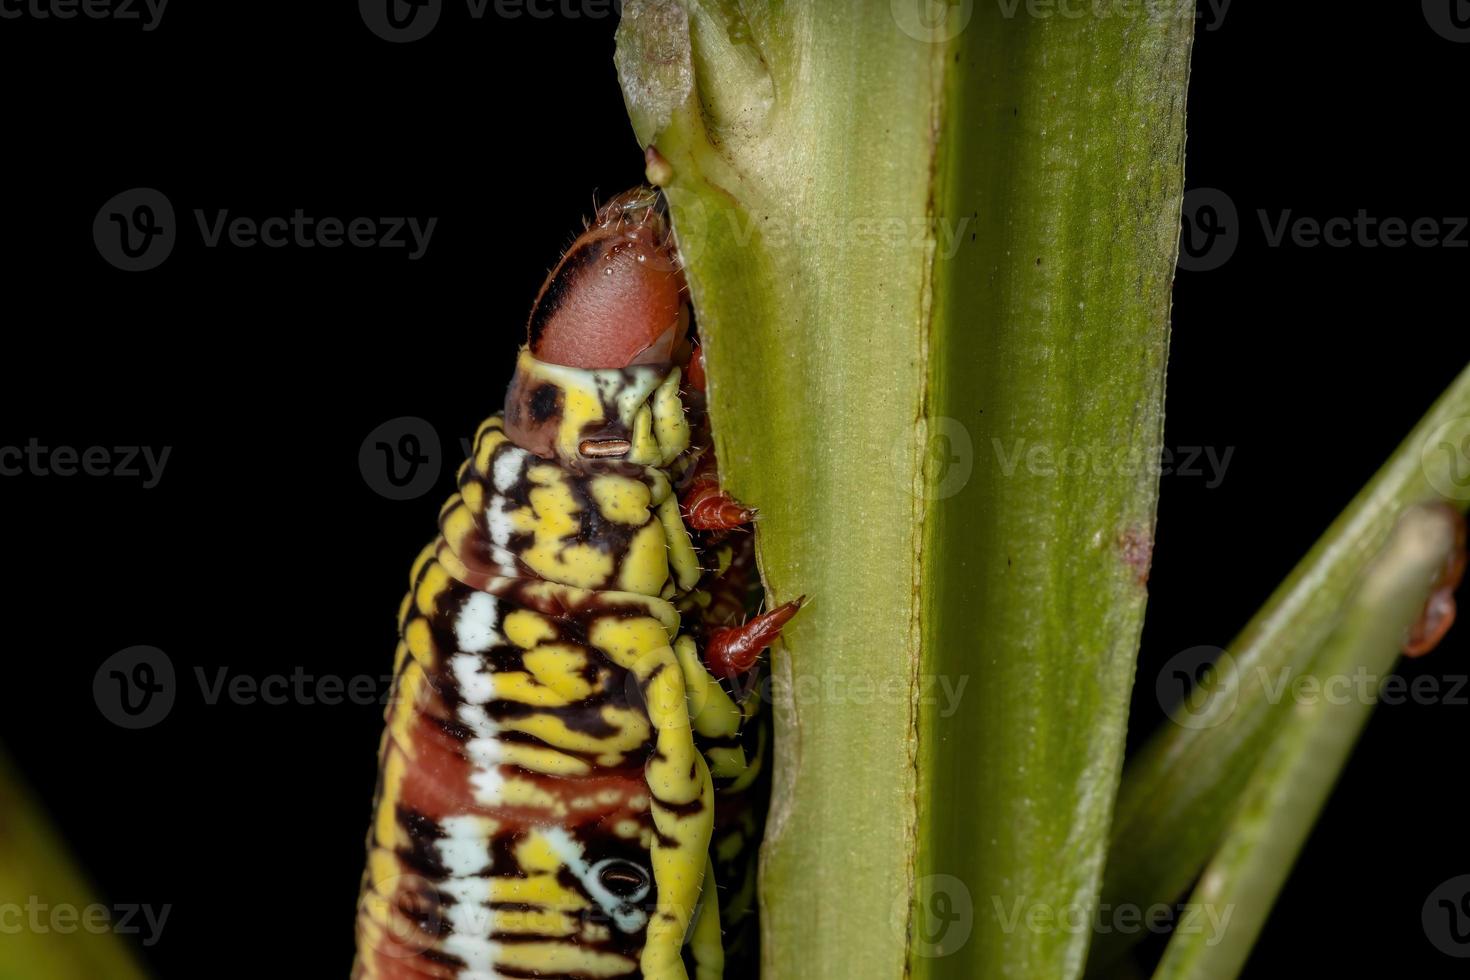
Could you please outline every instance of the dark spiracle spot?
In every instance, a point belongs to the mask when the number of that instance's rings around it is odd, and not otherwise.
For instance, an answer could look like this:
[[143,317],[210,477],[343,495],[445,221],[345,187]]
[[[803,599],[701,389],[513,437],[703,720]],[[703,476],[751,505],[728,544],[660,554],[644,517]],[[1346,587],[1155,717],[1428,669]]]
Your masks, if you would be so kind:
[[628,861],[615,859],[604,862],[598,871],[599,882],[612,894],[620,899],[635,899],[647,891],[650,881],[648,872],[641,867]]
[[532,393],[529,406],[533,422],[539,424],[552,417],[557,411],[559,392],[555,385],[545,384],[540,386]]

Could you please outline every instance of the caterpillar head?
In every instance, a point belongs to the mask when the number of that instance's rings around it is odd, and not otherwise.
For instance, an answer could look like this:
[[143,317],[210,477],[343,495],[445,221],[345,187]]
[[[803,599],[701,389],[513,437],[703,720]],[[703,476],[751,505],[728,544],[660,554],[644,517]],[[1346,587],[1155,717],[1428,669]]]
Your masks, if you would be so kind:
[[592,224],[576,239],[547,278],[535,302],[528,325],[528,341],[532,355],[543,362],[584,369],[623,368],[638,364],[687,363],[689,315],[687,289],[657,190],[641,186],[617,196],[600,208]]

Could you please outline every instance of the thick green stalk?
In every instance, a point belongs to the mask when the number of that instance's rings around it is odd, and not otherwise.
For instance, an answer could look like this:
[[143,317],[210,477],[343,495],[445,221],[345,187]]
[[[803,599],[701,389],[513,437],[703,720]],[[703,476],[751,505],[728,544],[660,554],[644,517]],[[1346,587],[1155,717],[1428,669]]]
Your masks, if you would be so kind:
[[1424,607],[1435,579],[1455,547],[1456,517],[1447,507],[1425,508],[1406,513],[1357,591],[1341,623],[1312,664],[1310,695],[1295,699],[1259,766],[1251,777],[1218,851],[1209,863],[1189,902],[1194,908],[1207,910],[1194,919],[1202,928],[1176,929],[1154,980],[1229,980],[1239,975],[1294,862],[1372,710],[1379,687],[1392,670],[1407,632]]
[[722,479],[761,514],[756,543],[772,596],[812,595],[774,658],[775,782],[762,869],[764,964],[768,976],[891,977],[911,973],[1063,978],[1080,971],[1088,932],[1007,929],[994,904],[1086,909],[1095,899],[1119,759],[1153,526],[1168,304],[1181,192],[1184,81],[1192,21],[1140,12],[1080,18],[1038,15],[1025,5],[948,5],[948,20],[919,2],[643,0],[625,6],[617,60],[633,125],[668,196],[705,346]]
[[64,846],[9,767],[7,760],[0,754],[0,980],[76,977],[139,980],[145,977],[131,951],[108,925],[111,915],[96,903],[91,889],[74,866]]
[[[1200,689],[1130,763],[1121,788],[1103,894],[1104,904],[1144,908],[1180,897],[1219,845],[1234,807],[1287,711],[1274,691],[1309,669],[1324,641],[1336,627],[1365,566],[1381,550],[1395,524],[1410,506],[1445,499],[1462,511],[1470,501],[1470,484],[1459,470],[1470,429],[1470,371],[1466,369],[1245,628]],[[1113,932],[1099,938],[1096,961],[1105,966],[1136,936]]]
[[786,629],[784,650],[773,657],[773,707],[776,713],[775,784],[761,866],[764,969],[769,976],[899,976],[904,969],[915,830],[915,680],[919,671],[918,613],[921,477],[911,433],[923,411],[925,323],[931,262],[928,212],[941,47],[916,42],[896,28],[887,4],[650,2],[627,4],[619,34],[618,64],[634,126],[643,145],[655,144],[673,171],[666,190],[707,354],[710,402],[723,481],[742,501],[759,508],[758,554],[768,590],[781,601],[805,593],[813,600]]
[[[932,696],[921,713],[921,876],[914,973],[928,976],[1066,978],[1081,973],[1105,857],[1113,791],[1118,780],[1154,530],[1169,312],[1183,171],[1184,97],[1192,20],[1167,16],[1005,17],[1002,6],[977,4],[970,25],[957,41],[947,82],[940,225],[965,229],[952,256],[941,255],[936,274],[939,303],[931,333],[931,428],[954,455],[973,449],[973,474],[968,483],[934,496],[925,554],[924,671],[966,692],[956,711]],[[963,926],[954,907],[963,899],[972,908],[973,932],[965,944],[943,934]]]

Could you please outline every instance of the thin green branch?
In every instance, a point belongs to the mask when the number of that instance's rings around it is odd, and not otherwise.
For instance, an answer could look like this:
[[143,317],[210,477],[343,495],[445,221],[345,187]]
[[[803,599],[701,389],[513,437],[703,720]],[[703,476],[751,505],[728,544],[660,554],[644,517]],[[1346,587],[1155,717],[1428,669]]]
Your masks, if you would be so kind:
[[[1364,568],[1380,550],[1406,510],[1422,503],[1445,500],[1463,512],[1470,501],[1470,487],[1456,466],[1463,466],[1463,442],[1470,434],[1470,371],[1462,373],[1268,601],[1182,707],[1127,768],[1119,796],[1102,901],[1106,907],[1146,908],[1175,900],[1192,882],[1220,844],[1235,806],[1285,715],[1278,685],[1308,670],[1326,639],[1338,625]],[[1091,965],[1096,969],[1112,962],[1135,937],[1114,930],[1097,938]]]
[[1439,574],[1455,545],[1457,518],[1448,507],[1439,506],[1410,509],[1365,577],[1341,622],[1313,663],[1312,697],[1293,703],[1267,752],[1251,778],[1225,836],[1189,901],[1201,928],[1177,929],[1155,974],[1155,980],[1229,980],[1239,975],[1291,868],[1375,704],[1380,686],[1390,673],[1409,630],[1421,612]]

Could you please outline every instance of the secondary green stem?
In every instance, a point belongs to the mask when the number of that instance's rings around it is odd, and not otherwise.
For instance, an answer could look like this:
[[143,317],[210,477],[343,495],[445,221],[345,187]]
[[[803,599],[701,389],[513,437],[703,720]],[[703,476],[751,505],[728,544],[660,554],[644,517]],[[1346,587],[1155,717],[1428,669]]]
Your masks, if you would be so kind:
[[1405,514],[1379,558],[1373,563],[1339,626],[1316,658],[1312,670],[1314,697],[1294,700],[1273,741],[1250,780],[1222,843],[1190,898],[1200,929],[1176,930],[1154,980],[1229,980],[1239,974],[1282,886],[1373,707],[1379,687],[1392,670],[1407,632],[1424,607],[1436,576],[1455,546],[1456,517],[1447,507],[1414,508]]
[[[1166,725],[1127,768],[1119,797],[1102,899],[1106,905],[1144,908],[1178,898],[1219,846],[1234,805],[1272,740],[1277,724],[1289,713],[1269,693],[1266,685],[1307,671],[1327,636],[1335,629],[1364,568],[1380,550],[1403,513],[1419,503],[1445,500],[1463,512],[1470,501],[1470,485],[1459,470],[1470,429],[1470,371],[1462,373],[1228,648],[1229,658],[1202,686],[1209,698],[1191,703],[1183,723]],[[1116,931],[1098,938],[1094,965],[1105,966],[1131,941]]]

